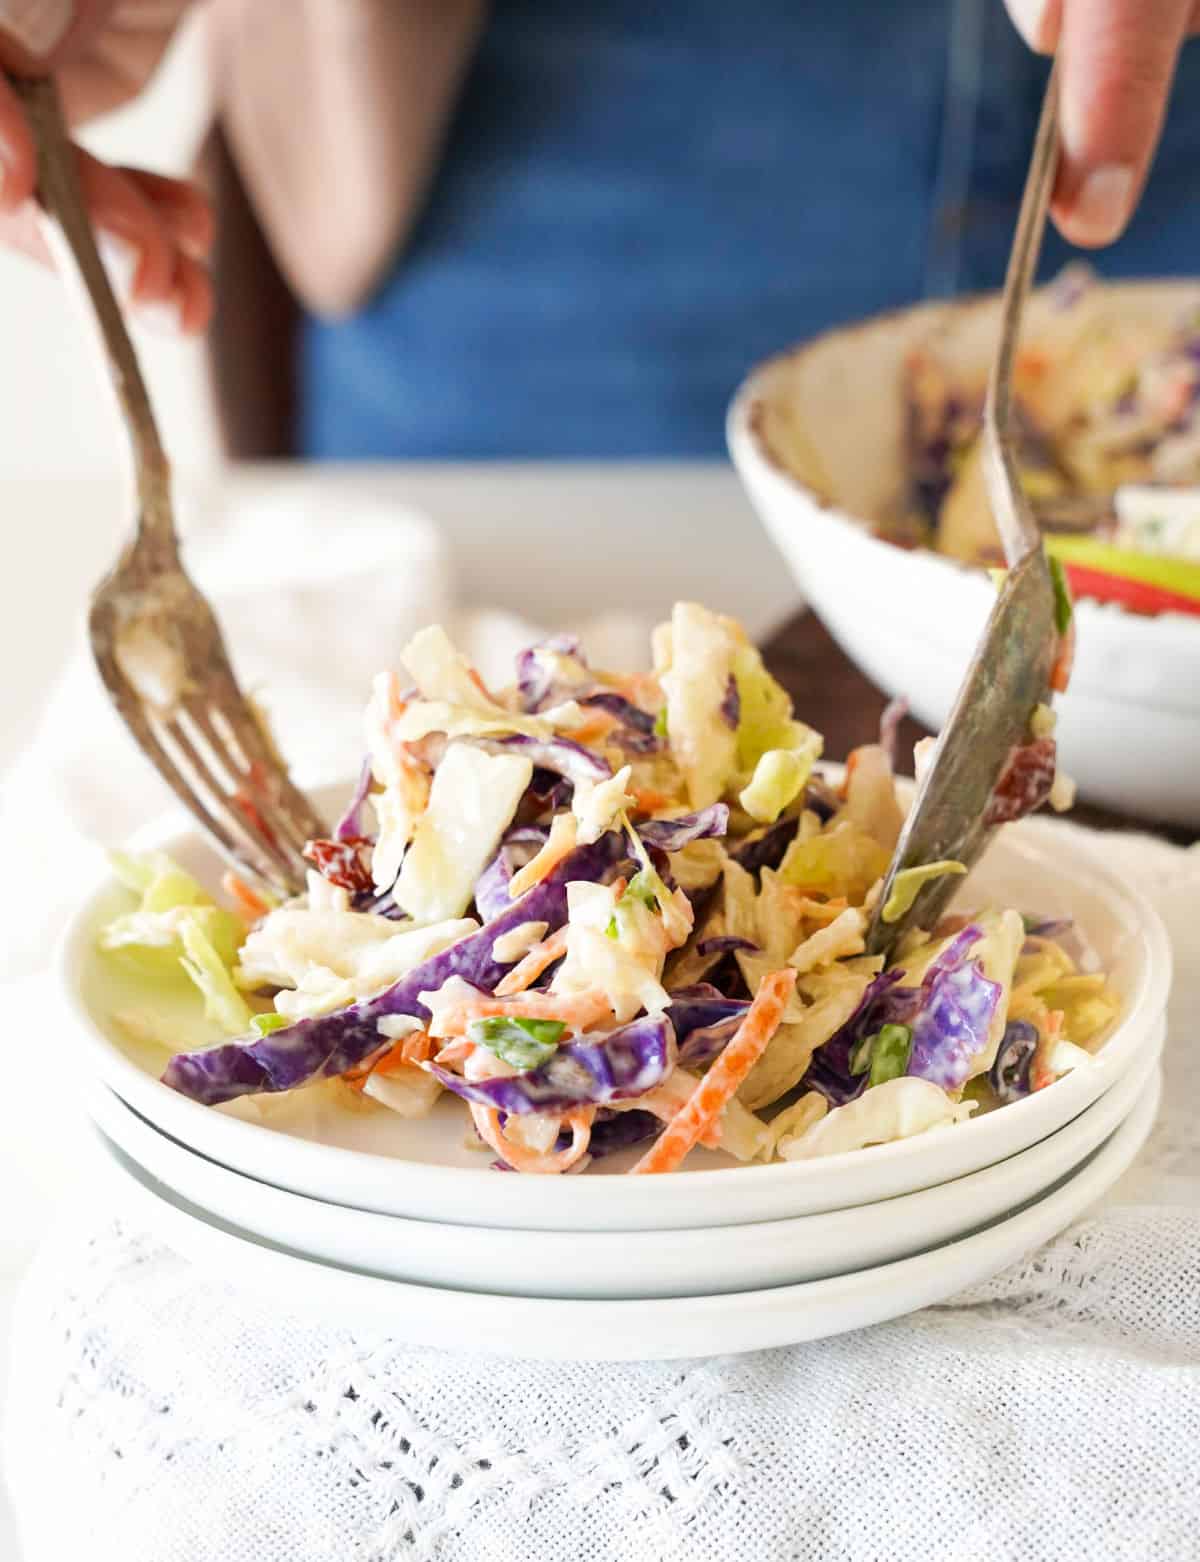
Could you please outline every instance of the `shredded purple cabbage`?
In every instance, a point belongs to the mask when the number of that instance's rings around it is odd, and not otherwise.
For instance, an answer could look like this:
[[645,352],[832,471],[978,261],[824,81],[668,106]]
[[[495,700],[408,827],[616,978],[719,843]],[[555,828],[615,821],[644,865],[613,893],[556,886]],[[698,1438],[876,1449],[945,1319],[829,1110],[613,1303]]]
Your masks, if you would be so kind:
[[907,1072],[911,1076],[923,1078],[950,1092],[960,1090],[967,1082],[973,1060],[987,1045],[990,1026],[1001,997],[1002,987],[985,976],[979,961],[967,960],[953,968],[932,968],[921,985],[922,1001],[908,1024],[912,1027],[912,1045]]
[[904,971],[884,971],[870,981],[853,1013],[831,1037],[814,1051],[803,1081],[804,1089],[820,1091],[833,1107],[841,1106],[858,1097],[866,1089],[867,1075],[854,1075],[850,1069],[851,1056],[862,1039],[878,1030],[892,1015],[882,1016],[884,1001],[902,979]]
[[1074,920],[1069,917],[1063,917],[1038,921],[1026,918],[1026,931],[1029,936],[1051,939],[1059,938],[1074,929]]
[[646,845],[667,852],[677,851],[697,840],[704,838],[718,838],[724,836],[728,830],[729,808],[725,804],[717,803],[699,811],[673,819],[650,819],[637,825],[638,834]]
[[685,1066],[698,1066],[711,1061],[722,1049],[739,1026],[749,1007],[748,1001],[727,998],[709,983],[702,983],[688,989],[681,989],[672,993],[669,1014],[679,1048],[679,1062]]
[[747,839],[730,853],[733,859],[749,872],[757,874],[764,868],[777,869],[800,828],[798,818],[783,818],[756,835]]
[[420,1001],[420,993],[438,990],[454,975],[489,993],[510,967],[495,961],[492,951],[496,938],[528,921],[545,921],[552,931],[567,920],[567,883],[577,881],[605,882],[624,859],[628,846],[622,834],[611,830],[596,843],[573,850],[548,876],[481,929],[434,956],[379,995],[330,1014],[307,1018],[262,1037],[247,1037],[204,1051],[174,1055],[164,1071],[162,1082],[202,1104],[214,1105],[247,1094],[293,1089],[319,1077],[337,1076],[360,1063],[380,1046],[378,1019],[403,1013],[427,1021],[430,1013]]
[[489,923],[504,913],[512,904],[508,890],[509,883],[514,874],[528,862],[548,837],[548,831],[537,827],[524,827],[509,832],[497,853],[477,880],[474,893],[475,906],[483,923]]
[[371,761],[369,757],[364,758],[356,786],[344,812],[334,827],[333,838],[340,842],[356,837],[365,837],[367,833],[363,826],[362,817],[372,778]]
[[739,726],[741,707],[740,691],[735,676],[731,673],[728,679],[725,692],[720,705],[720,715],[728,727],[734,730]]
[[701,939],[696,946],[698,953],[702,955],[732,953],[740,951],[757,954],[762,952],[760,946],[752,940],[737,935],[718,935]]
[[662,740],[652,734],[648,735],[626,727],[621,727],[613,730],[609,737],[608,741],[615,744],[627,753],[641,756],[645,756],[662,752],[665,746]]
[[957,1091],[967,1082],[972,1061],[986,1046],[990,1028],[1001,994],[1001,986],[986,977],[979,962],[969,958],[969,950],[983,935],[979,928],[972,924],[961,931],[929,968],[918,988],[899,986],[905,973],[901,970],[885,971],[872,980],[854,1012],[830,1040],[816,1049],[804,1079],[808,1088],[819,1090],[836,1107],[860,1096],[867,1084],[867,1074],[852,1074],[849,1061],[859,1043],[888,1023],[907,1025],[913,1034],[907,1074],[924,1078],[946,1090]]
[[538,653],[543,652],[572,657],[582,662],[579,639],[571,635],[559,634],[519,652],[516,658],[517,685],[523,711],[534,714],[549,705],[560,703],[578,692],[578,686],[556,682],[550,669]]
[[897,696],[886,705],[880,717],[879,742],[894,772],[896,765],[898,733],[902,722],[909,712],[909,701],[903,696]]
[[556,812],[570,804],[573,790],[572,783],[556,772],[536,766],[525,796],[536,813]]
[[469,1081],[434,1063],[424,1065],[444,1087],[468,1102],[498,1109],[510,1115],[565,1111],[584,1104],[602,1105],[612,1101],[636,1098],[659,1085],[674,1067],[676,1058],[675,1038],[670,1022],[661,1015],[639,1018],[605,1036],[577,1039],[565,1044],[541,1067],[512,1077]]
[[811,778],[806,787],[804,799],[804,809],[815,812],[822,823],[827,823],[841,807],[841,800],[836,792],[819,772]]
[[601,1109],[593,1123],[588,1152],[593,1159],[603,1158],[656,1137],[664,1125],[653,1113],[638,1109],[611,1112]]
[[1038,1045],[1038,1032],[1030,1022],[1017,1020],[1008,1022],[989,1075],[989,1083],[998,1101],[1007,1104],[1029,1094],[1031,1089],[1031,1072]]
[[1049,289],[1053,307],[1059,311],[1067,311],[1075,307],[1092,289],[1095,279],[1093,275],[1085,265],[1072,265],[1065,268],[1052,282]]
[[[588,1147],[588,1157],[594,1160],[613,1154],[656,1136],[665,1124],[655,1114],[639,1109],[616,1110],[608,1108],[598,1108],[593,1122]],[[554,1150],[559,1152],[570,1148],[574,1137],[570,1130],[563,1129],[556,1140]],[[502,1161],[497,1161],[492,1164],[496,1170],[510,1171],[514,1168]],[[503,1112],[500,1116],[502,1126],[505,1119]]]
[[602,709],[615,716],[622,725],[646,735],[654,735],[655,717],[647,713],[624,696],[610,691],[602,691],[585,696],[579,700],[580,705]]
[[526,754],[537,768],[555,772],[574,783],[582,780],[597,782],[610,778],[612,774],[611,766],[600,756],[573,740],[561,737],[542,739],[522,734],[514,734],[509,736],[470,740],[488,751],[502,753],[516,751]]

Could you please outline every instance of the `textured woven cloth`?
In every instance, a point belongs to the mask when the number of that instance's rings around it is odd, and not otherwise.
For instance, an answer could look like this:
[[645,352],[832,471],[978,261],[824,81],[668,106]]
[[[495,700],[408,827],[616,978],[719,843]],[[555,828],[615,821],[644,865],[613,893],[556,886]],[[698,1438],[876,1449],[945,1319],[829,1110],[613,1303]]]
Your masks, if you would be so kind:
[[[1200,1013],[1200,856],[1137,837],[1106,838],[1096,848],[1151,895],[1167,921],[1177,961],[1161,1118],[1143,1158],[1106,1201],[1047,1248],[949,1304],[857,1335],[744,1357],[600,1367],[505,1361],[425,1350],[353,1326],[318,1327],[223,1288],[113,1212],[81,1201],[43,1244],[16,1303],[5,1431],[6,1472],[28,1562],[386,1562],[413,1557],[439,1562],[793,1562],[1155,1558],[1170,1562],[1196,1554],[1200,1499],[1200,1080],[1193,1043]],[[61,701],[27,776],[54,754],[60,806],[82,834],[120,829],[144,802],[116,787],[80,786],[79,773],[98,775],[96,732],[75,730]],[[390,634],[370,657],[389,656],[407,625],[389,612]],[[494,647],[519,631],[490,622],[476,639]],[[336,693],[367,670],[349,657],[339,667]],[[332,710],[329,687],[306,708]],[[301,737],[289,719],[284,733],[294,753]]]

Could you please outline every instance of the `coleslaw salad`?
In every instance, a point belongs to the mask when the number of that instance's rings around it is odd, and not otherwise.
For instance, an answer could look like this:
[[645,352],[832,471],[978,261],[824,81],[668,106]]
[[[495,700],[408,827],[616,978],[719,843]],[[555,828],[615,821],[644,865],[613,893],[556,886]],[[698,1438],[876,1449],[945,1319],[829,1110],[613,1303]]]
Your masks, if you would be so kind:
[[[1018,466],[1027,495],[1043,512],[1049,550],[1060,559],[1075,595],[1118,604],[1136,613],[1200,615],[1200,292],[1172,325],[1126,312],[1106,294],[1089,268],[1075,263],[1048,289],[1050,305],[1035,339],[1021,347],[1016,366]],[[985,385],[982,372],[967,372],[934,334],[908,356],[903,379],[907,488],[900,511],[881,528],[884,535],[908,544],[924,542],[967,563],[995,564],[1002,556],[984,487],[980,434]]]
[[640,1146],[639,1175],[675,1170],[695,1145],[718,1146],[741,1161],[802,1159],[905,1138],[1017,1099],[1086,1064],[1116,1018],[1118,1001],[1069,928],[986,907],[905,939],[889,968],[863,953],[866,923],[903,819],[885,746],[857,750],[837,791],[819,775],[820,744],[735,622],[684,602],[654,636],[654,671],[629,678],[590,668],[578,645],[561,637],[522,652],[512,687],[491,692],[439,629],[424,630],[403,653],[404,672],[380,675],[368,708],[364,774],[329,842],[311,842],[308,892],[275,905],[255,886],[227,879],[233,910],[218,907],[196,882],[161,856],[115,861],[134,903],[101,932],[107,957],[135,964],[147,984],[188,982],[203,995],[209,1034],[168,1058],[179,1037],[164,1037],[164,1083],[208,1106],[263,1091],[328,1090],[359,1109],[422,1117],[445,1092],[462,1100],[471,1136],[501,1169],[537,1174],[577,1173],[612,1150]]

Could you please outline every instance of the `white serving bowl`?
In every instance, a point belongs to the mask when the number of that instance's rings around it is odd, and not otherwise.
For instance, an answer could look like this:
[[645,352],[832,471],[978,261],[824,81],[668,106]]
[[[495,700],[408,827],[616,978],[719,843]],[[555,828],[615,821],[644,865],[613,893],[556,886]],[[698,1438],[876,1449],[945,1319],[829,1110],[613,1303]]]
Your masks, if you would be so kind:
[[[732,1225],[842,1209],[927,1188],[984,1168],[1032,1146],[1076,1118],[1150,1048],[1165,1010],[1170,981],[1170,950],[1158,914],[1139,893],[1110,874],[1079,839],[1032,822],[1005,828],[960,891],[963,906],[992,902],[1055,917],[1071,916],[1102,961],[1123,1003],[1122,1016],[1091,1063],[1034,1095],[979,1119],[906,1141],[809,1161],[743,1167],[718,1154],[697,1149],[679,1174],[637,1180],[607,1174],[624,1168],[620,1157],[600,1162],[583,1177],[528,1177],[495,1174],[465,1142],[466,1118],[459,1104],[444,1098],[426,1120],[406,1121],[386,1111],[313,1110],[313,1092],[297,1091],[271,1102],[269,1119],[261,1119],[254,1099],[209,1109],[161,1084],[163,1048],[133,1041],[115,1017],[144,1001],[144,989],[95,947],[98,928],[129,899],[111,879],[94,886],[64,934],[58,969],[68,1009],[67,1038],[82,1077],[100,1080],[163,1132],[219,1163],[277,1187],[349,1207],[424,1220],[517,1229],[616,1231]],[[195,829],[178,825],[178,816],[139,837],[139,846],[159,845],[208,884],[216,884],[221,865]]]
[[[904,479],[902,373],[906,355],[936,327],[946,329],[938,344],[970,368],[986,368],[994,343],[999,299],[991,297],[923,306],[831,332],[763,364],[751,373],[731,403],[727,432],[731,456],[763,522],[786,559],[804,595],[846,653],[882,690],[907,697],[916,716],[936,731],[944,722],[995,597],[988,576],[930,551],[903,550],[872,535],[871,524],[901,492]],[[1151,819],[1200,827],[1200,620],[1182,615],[1142,616],[1083,600],[1076,605],[1079,643],[1069,692],[1057,701],[1062,762],[1087,799]],[[1123,309],[1173,321],[1196,296],[1195,282],[1114,283],[1109,290]],[[1025,334],[1035,340],[1045,296],[1032,299]]]
[[271,1319],[296,1314],[360,1331],[370,1329],[414,1344],[534,1360],[662,1360],[745,1352],[841,1334],[950,1299],[965,1288],[980,1283],[1058,1234],[1100,1199],[1131,1165],[1152,1127],[1158,1104],[1161,1076],[1155,1071],[1132,1110],[1108,1141],[1057,1187],[1025,1207],[962,1239],[897,1262],[812,1282],[692,1297],[585,1300],[519,1297],[418,1285],[369,1275],[297,1256],[201,1211],[140,1167],[94,1130],[97,1175],[107,1178],[118,1203],[177,1252],[197,1263],[206,1278],[257,1297]]
[[929,1189],[846,1210],[717,1228],[618,1232],[501,1230],[382,1215],[331,1204],[276,1188],[220,1166],[160,1132],[103,1085],[94,1088],[86,1106],[93,1121],[132,1161],[197,1208],[254,1236],[321,1262],[407,1282],[508,1295],[595,1299],[712,1295],[816,1280],[903,1258],[966,1235],[1042,1196],[1070,1175],[1118,1129],[1157,1069],[1163,1030],[1115,1086],[1064,1127],[1027,1150],[978,1172]]

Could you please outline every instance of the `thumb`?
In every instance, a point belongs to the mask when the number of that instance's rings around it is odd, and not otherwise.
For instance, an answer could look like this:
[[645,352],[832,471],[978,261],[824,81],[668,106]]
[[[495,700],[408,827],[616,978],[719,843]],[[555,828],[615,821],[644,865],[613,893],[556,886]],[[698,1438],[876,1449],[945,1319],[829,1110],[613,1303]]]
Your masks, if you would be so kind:
[[1088,248],[1108,244],[1121,234],[1136,204],[1159,137],[1178,54],[1189,25],[1194,0],[1063,0],[1060,36],[1062,158],[1052,208],[1058,226],[1068,240]]

